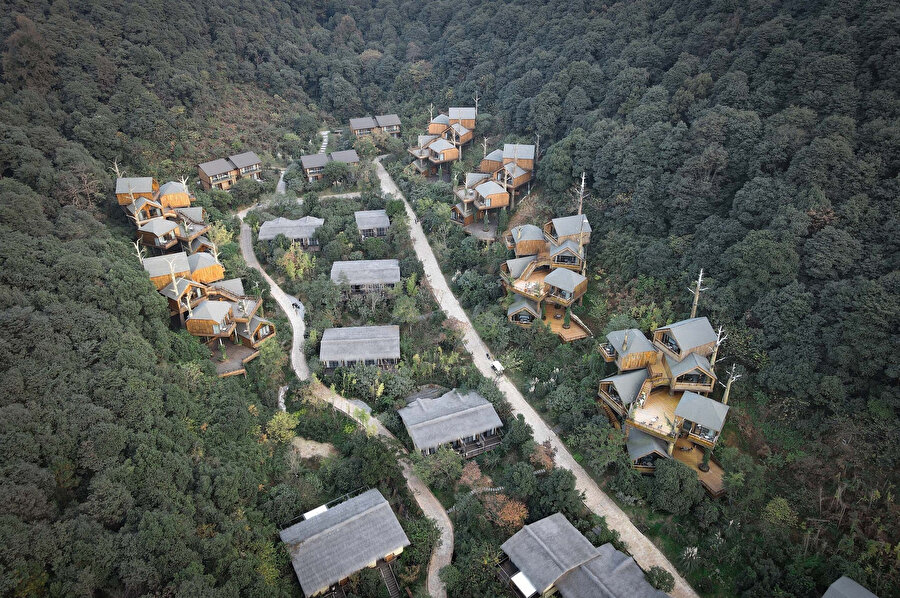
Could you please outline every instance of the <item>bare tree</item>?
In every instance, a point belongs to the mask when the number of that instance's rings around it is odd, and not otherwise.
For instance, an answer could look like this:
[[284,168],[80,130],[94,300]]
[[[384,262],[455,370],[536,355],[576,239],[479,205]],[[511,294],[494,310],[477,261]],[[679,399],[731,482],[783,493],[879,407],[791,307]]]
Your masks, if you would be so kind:
[[700,294],[703,291],[707,290],[707,287],[702,287],[703,269],[701,268],[699,275],[694,287],[688,289],[693,295],[693,299],[690,317],[692,319],[696,317]]

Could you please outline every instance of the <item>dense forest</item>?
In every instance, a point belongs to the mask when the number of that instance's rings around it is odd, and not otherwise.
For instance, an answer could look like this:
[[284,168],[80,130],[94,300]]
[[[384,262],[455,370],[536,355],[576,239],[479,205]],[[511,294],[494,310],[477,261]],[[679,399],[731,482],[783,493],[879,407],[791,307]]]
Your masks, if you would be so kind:
[[[270,595],[290,591],[287,578],[259,581],[275,557],[262,549],[277,520],[257,488],[287,475],[280,451],[256,440],[272,406],[264,380],[220,382],[209,374],[200,344],[165,327],[165,309],[134,261],[120,217],[110,206],[112,160],[132,174],[169,178],[192,173],[196,162],[250,148],[269,161],[313,150],[321,122],[336,126],[364,113],[398,112],[409,132],[426,121],[429,106],[467,105],[479,93],[479,134],[509,134],[541,145],[538,198],[546,216],[572,213],[572,187],[585,171],[590,192],[585,208],[593,225],[591,324],[635,321],[645,329],[685,315],[690,300],[684,289],[703,267],[708,275],[701,311],[728,330],[727,359],[745,375],[734,394],[741,415],[733,433],[733,469],[743,475],[736,508],[753,515],[779,497],[773,520],[784,536],[773,553],[760,546],[729,557],[741,564],[740,583],[721,592],[757,596],[814,596],[832,569],[849,572],[883,596],[896,595],[898,514],[894,499],[900,455],[898,355],[900,204],[900,8],[892,2],[623,2],[606,5],[569,1],[259,2],[2,1],[0,106],[0,286],[3,334],[0,482],[1,592],[12,595],[153,593]],[[496,281],[472,272],[470,307],[500,299]],[[591,363],[571,372],[571,386],[588,393]],[[577,363],[567,351],[538,336],[531,341]],[[469,265],[487,259],[475,246],[465,245]],[[231,201],[212,195],[208,208],[227,210]]]

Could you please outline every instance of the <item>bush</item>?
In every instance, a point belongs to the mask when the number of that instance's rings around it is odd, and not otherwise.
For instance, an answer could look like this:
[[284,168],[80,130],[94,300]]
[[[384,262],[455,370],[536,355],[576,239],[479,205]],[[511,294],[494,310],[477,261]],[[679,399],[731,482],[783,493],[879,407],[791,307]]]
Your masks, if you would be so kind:
[[647,581],[655,588],[664,592],[671,592],[674,588],[675,584],[673,575],[662,567],[657,566],[653,566],[646,574]]

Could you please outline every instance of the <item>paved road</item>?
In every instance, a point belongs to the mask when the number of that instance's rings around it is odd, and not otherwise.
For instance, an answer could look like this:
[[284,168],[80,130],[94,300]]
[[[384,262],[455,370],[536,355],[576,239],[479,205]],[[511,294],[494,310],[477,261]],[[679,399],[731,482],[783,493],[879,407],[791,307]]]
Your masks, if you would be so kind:
[[283,168],[280,172],[280,176],[276,186],[276,193],[284,195],[286,192],[286,185],[284,181],[284,175],[285,171]]
[[673,574],[676,584],[671,595],[676,598],[699,598],[697,594],[677,572],[675,568],[655,545],[637,529],[625,513],[599,487],[596,483],[574,459],[566,447],[506,376],[496,377],[486,356],[489,350],[471,324],[467,315],[451,291],[428,242],[427,238],[410,205],[381,163],[379,158],[375,164],[383,192],[397,196],[404,201],[410,224],[410,230],[415,251],[424,268],[427,279],[439,304],[448,316],[462,322],[464,326],[464,344],[471,354],[474,363],[485,377],[496,379],[498,386],[510,403],[514,413],[523,415],[527,423],[533,427],[535,440],[539,443],[549,439],[556,452],[556,464],[571,470],[575,475],[577,488],[585,494],[585,503],[590,510],[606,518],[607,524],[618,532],[637,562],[646,570],[653,566],[661,566]]

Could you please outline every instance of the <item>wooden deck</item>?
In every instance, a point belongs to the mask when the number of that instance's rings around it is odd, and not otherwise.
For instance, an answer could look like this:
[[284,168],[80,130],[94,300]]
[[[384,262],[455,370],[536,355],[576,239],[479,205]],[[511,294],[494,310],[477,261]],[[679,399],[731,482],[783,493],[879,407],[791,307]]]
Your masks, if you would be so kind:
[[545,302],[546,310],[546,318],[545,322],[550,328],[552,332],[558,335],[563,342],[569,342],[589,337],[589,331],[584,328],[573,319],[570,320],[570,327],[567,329],[563,328],[565,309],[550,303]]
[[246,374],[245,364],[259,355],[259,350],[233,343],[230,339],[222,342],[225,346],[226,359],[222,361],[221,350],[217,341],[210,346],[212,353],[211,361],[215,364],[217,373],[221,377],[226,377],[235,375]]
[[[695,445],[686,438],[678,438],[673,454],[673,458],[689,466],[696,472],[701,483],[710,495],[714,497],[718,497],[723,495],[725,491],[723,479],[724,471],[720,465],[711,459],[709,462],[709,472],[703,472],[699,470],[699,466],[703,459],[704,453],[701,447]],[[694,446],[693,450],[680,450]]]
[[676,393],[670,396],[667,389],[659,389],[651,392],[645,401],[643,408],[638,408],[634,410],[633,418],[628,419],[635,427],[659,437],[670,437],[671,429],[669,422],[673,425],[675,424],[675,410],[681,398],[681,393]]
[[544,279],[550,271],[546,269],[538,269],[530,274],[527,278],[522,278],[516,279],[513,285],[515,289],[536,299],[542,297],[545,288]]

